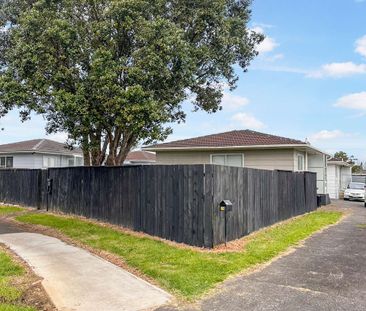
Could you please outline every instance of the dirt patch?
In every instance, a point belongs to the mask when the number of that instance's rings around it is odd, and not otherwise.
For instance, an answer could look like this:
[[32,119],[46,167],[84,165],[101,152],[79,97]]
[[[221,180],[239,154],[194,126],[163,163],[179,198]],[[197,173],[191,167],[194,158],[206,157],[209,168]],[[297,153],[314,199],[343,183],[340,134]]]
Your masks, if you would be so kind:
[[328,205],[322,207],[317,210],[322,211],[332,211],[341,212],[346,215],[349,215],[353,213],[353,212],[350,206],[345,205],[341,204],[343,203],[342,201],[340,202],[337,201],[336,203],[332,203]]
[[19,289],[23,292],[21,297],[19,303],[23,305],[29,306],[41,311],[58,311],[55,307],[41,284],[42,280],[43,279],[34,274],[30,267],[16,254],[4,245],[0,243],[0,250],[6,253],[18,264],[24,268],[24,274],[20,276],[13,279],[11,285]]

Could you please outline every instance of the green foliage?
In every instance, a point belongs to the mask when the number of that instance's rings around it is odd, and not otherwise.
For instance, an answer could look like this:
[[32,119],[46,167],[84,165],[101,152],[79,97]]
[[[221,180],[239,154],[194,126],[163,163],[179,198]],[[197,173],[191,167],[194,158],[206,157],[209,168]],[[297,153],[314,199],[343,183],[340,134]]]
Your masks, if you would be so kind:
[[349,157],[346,152],[342,151],[338,151],[340,152],[336,152],[334,155],[334,158],[341,160],[345,161],[343,162],[348,162],[349,158]]
[[355,174],[359,173],[362,173],[363,171],[363,166],[361,165],[353,165],[352,168],[352,173],[357,173]]
[[261,231],[250,236],[243,250],[239,252],[217,253],[195,251],[172,246],[162,242],[144,237],[138,237],[75,218],[63,217],[47,214],[29,214],[17,217],[17,220],[25,223],[41,225],[56,229],[71,238],[95,249],[106,251],[121,257],[127,264],[159,282],[161,286],[186,299],[191,300],[197,298],[231,275],[268,261],[283,252],[289,247],[298,243],[316,231],[328,225],[333,224],[340,219],[342,213],[334,212],[325,212],[317,211]]
[[350,164],[353,165],[352,168],[352,173],[361,173],[363,170],[363,165],[361,161],[361,164],[356,164],[357,160],[353,155],[349,156],[348,155],[347,153],[343,151],[339,151],[334,154],[334,158],[337,159],[341,160]]
[[183,101],[192,101],[195,110],[201,109],[210,113],[220,110],[224,84],[233,89],[238,78],[233,67],[237,63],[245,72],[250,62],[257,54],[255,46],[263,39],[262,35],[249,30],[246,26],[250,18],[250,0],[158,0],[154,1],[140,0],[53,1],[37,0],[0,0],[0,25],[7,25],[7,31],[0,32],[1,49],[0,64],[0,112],[5,113],[14,105],[22,108],[22,117],[27,118],[31,110],[43,114],[48,121],[47,132],[67,131],[70,141],[82,145],[87,164],[100,165],[105,159],[107,150],[109,150],[108,164],[113,165],[122,163],[131,147],[138,142],[148,143],[165,139],[172,129],[167,124],[174,122],[182,122],[186,119],[182,107]]

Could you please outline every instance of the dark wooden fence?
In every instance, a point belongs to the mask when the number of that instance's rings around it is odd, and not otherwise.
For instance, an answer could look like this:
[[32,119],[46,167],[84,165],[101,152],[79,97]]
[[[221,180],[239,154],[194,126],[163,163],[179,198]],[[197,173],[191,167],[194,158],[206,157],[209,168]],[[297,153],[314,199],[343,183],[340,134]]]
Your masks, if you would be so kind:
[[42,187],[42,182],[41,178],[42,172],[41,170],[21,169],[0,169],[0,202],[3,202],[41,208],[42,204],[42,197],[41,193]]
[[[244,236],[261,228],[291,217],[315,210],[317,205],[316,196],[316,174],[308,172],[300,173],[284,171],[271,171],[211,165],[155,165],[150,166],[100,167],[53,168],[46,170],[0,170],[0,201],[36,207],[101,220],[167,239],[192,245],[210,247]],[[224,212],[220,210],[219,203],[225,199],[233,202],[233,210]],[[47,180],[52,180],[52,191],[47,191]]]

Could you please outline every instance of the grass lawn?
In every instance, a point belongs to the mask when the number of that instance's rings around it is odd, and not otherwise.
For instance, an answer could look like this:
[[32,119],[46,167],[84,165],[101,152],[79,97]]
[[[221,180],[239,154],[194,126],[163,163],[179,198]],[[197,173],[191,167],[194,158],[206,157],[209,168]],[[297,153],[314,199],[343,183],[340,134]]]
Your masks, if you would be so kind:
[[9,255],[4,252],[0,248],[0,311],[33,311],[37,310],[31,307],[22,306],[20,302],[23,292],[23,290],[14,285],[13,285],[17,279],[17,278],[21,278],[24,273],[24,269],[10,258]]
[[19,212],[26,210],[24,209],[19,207],[3,205],[0,205],[0,217],[2,216],[11,214]]
[[291,246],[295,245],[315,232],[328,225],[336,223],[340,218],[342,214],[337,212],[317,211],[258,232],[248,237],[244,249],[239,252],[229,252],[223,253],[203,252],[171,246],[163,242],[143,237],[138,237],[72,217],[63,217],[47,214],[27,214],[16,217],[17,220],[25,223],[41,225],[56,229],[71,238],[95,249],[106,251],[121,257],[127,264],[137,269],[149,277],[154,279],[163,287],[180,297],[189,300],[197,298],[224,280],[229,276],[270,260]]

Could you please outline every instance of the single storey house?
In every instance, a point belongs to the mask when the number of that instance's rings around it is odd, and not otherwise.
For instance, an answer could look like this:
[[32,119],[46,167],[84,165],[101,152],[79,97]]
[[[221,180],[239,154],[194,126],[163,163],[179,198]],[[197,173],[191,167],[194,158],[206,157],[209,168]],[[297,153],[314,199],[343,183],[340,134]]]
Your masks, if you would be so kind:
[[83,166],[83,156],[82,152],[79,148],[71,150],[64,144],[54,141],[46,139],[36,139],[32,140],[24,141],[13,143],[0,145],[0,168],[20,168],[37,169],[53,167]]
[[314,147],[307,142],[299,140],[267,134],[249,130],[235,130],[233,131],[176,141],[148,146],[143,150],[156,152],[156,160],[157,164],[215,164],[273,170],[308,171],[317,172],[317,181],[318,193],[327,195],[327,154]]
[[340,193],[346,189],[349,184],[352,180],[352,165],[340,159],[332,158],[328,160],[327,178],[328,180],[328,189],[329,195],[331,199],[340,199]]
[[147,164],[152,164],[156,163],[156,156],[154,152],[145,151],[139,150],[134,150],[136,151],[131,151],[127,156],[125,162],[124,160],[124,164],[131,164],[129,165],[136,164],[144,164],[149,165]]

